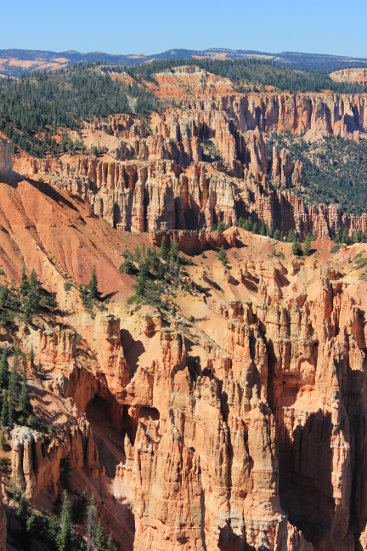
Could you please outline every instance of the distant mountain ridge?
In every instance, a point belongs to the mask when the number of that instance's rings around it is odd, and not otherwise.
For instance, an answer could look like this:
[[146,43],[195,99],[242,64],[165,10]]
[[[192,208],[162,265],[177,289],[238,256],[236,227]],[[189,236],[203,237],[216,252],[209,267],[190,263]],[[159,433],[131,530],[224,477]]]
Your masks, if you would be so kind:
[[73,50],[61,52],[15,49],[0,50],[0,75],[17,77],[22,74],[31,72],[35,70],[53,70],[77,63],[84,62],[101,62],[129,66],[156,60],[161,61],[175,59],[212,58],[233,60],[247,58],[257,58],[300,69],[322,71],[328,72],[351,67],[367,67],[367,58],[356,58],[344,56],[290,52],[270,53],[251,50],[234,50],[222,48],[211,48],[204,50],[172,49],[160,53],[148,55],[140,54],[134,54],[124,55],[99,52],[80,53]]

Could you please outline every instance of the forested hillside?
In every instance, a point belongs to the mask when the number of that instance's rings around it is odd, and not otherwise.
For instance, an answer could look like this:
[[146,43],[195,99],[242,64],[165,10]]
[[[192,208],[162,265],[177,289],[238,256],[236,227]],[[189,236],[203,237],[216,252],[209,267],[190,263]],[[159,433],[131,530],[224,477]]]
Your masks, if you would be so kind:
[[366,91],[366,87],[351,83],[333,82],[326,72],[292,69],[272,63],[254,59],[232,60],[190,59],[183,60],[175,59],[170,60],[137,65],[126,70],[132,77],[150,80],[154,79],[154,74],[161,71],[166,71],[182,65],[196,65],[213,74],[231,79],[239,91],[244,89],[244,84],[252,83],[259,91],[271,86],[281,91],[300,92],[316,92],[324,90],[329,90],[339,93],[356,93]]
[[[301,195],[308,203],[313,204],[323,203],[328,204],[338,204],[342,210],[359,215],[366,211],[367,207],[367,143],[365,139],[359,142],[338,138],[329,138],[313,142],[309,142],[303,139],[289,135],[274,135],[269,141],[269,154],[272,150],[273,143],[277,145],[278,149],[284,147],[289,150],[293,159],[303,161],[304,179],[302,189],[296,189],[295,192]],[[272,159],[270,156],[270,167]]]
[[[94,116],[100,118],[119,113],[130,113],[131,109],[128,102],[127,94],[137,99],[135,110],[143,113],[149,111],[149,102],[151,95],[143,89],[136,87],[126,87],[115,81],[107,74],[102,72],[99,65],[86,64],[75,66],[55,72],[39,72],[16,79],[0,79],[0,128],[13,142],[17,146],[38,157],[43,157],[47,151],[56,154],[67,151],[72,152],[83,150],[82,140],[72,142],[67,133],[67,129],[76,130],[81,128],[81,121]],[[58,129],[63,129],[61,139],[57,139]]]

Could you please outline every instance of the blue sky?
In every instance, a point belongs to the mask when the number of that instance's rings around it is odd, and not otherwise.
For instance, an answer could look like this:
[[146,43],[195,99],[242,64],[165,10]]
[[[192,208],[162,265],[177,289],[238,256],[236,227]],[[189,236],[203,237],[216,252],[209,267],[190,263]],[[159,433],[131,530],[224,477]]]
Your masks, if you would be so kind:
[[204,49],[210,47],[225,47],[235,49],[252,49],[271,52],[290,51],[337,54],[363,57],[367,57],[367,0],[342,1],[338,0],[291,0],[252,0],[221,0],[173,0],[169,1],[157,0],[114,0],[110,1],[80,0],[16,0],[1,3],[1,20],[0,49],[17,48],[61,51],[71,49],[84,52],[91,51],[104,51],[110,53],[155,53],[173,48]]

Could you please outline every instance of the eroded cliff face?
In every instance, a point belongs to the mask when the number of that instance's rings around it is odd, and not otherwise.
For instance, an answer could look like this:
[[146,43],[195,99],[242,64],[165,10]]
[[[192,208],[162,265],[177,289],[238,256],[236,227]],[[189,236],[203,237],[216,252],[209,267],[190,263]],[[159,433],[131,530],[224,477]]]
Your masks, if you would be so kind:
[[[134,292],[134,278],[120,273],[121,252],[144,242],[159,244],[164,232],[137,236],[117,231],[93,216],[87,204],[45,184],[24,182],[14,185],[0,184],[0,197],[6,216],[1,214],[2,267],[7,277],[19,279],[23,258],[55,292],[64,315],[27,329],[20,324],[16,337],[25,353],[34,350],[36,366],[40,360],[44,376],[38,378],[30,366],[26,369],[34,408],[40,416],[52,417],[56,432],[44,448],[37,430],[14,427],[9,440],[12,478],[22,482],[27,499],[37,509],[46,498],[54,501],[60,488],[60,474],[65,458],[70,462],[70,491],[83,492],[86,487],[97,496],[106,525],[122,549],[231,550],[235,549],[344,550],[366,549],[365,532],[367,517],[364,472],[367,441],[363,421],[366,410],[365,338],[366,284],[363,265],[357,259],[367,257],[367,247],[361,243],[332,254],[330,241],[315,241],[313,256],[298,259],[291,254],[291,245],[232,228],[219,235],[168,231],[167,238],[178,237],[186,261],[185,285],[170,298],[173,309],[163,315],[156,306],[131,307],[126,301]],[[110,301],[92,317],[82,304],[76,284],[65,290],[65,281],[86,282],[95,263],[102,293],[111,295]],[[216,249],[221,243],[227,247],[228,266],[218,261]],[[70,245],[82,243],[78,257],[69,258]],[[5,506],[12,507],[5,491]]]
[[80,196],[91,204],[95,214],[104,219],[116,229],[136,233],[175,229],[209,229],[220,221],[230,226],[243,217],[250,216],[259,223],[265,221],[268,225],[285,233],[294,227],[302,238],[310,233],[320,238],[328,238],[335,235],[339,229],[353,234],[360,230],[364,233],[367,229],[367,214],[360,216],[344,213],[338,206],[321,204],[306,205],[302,197],[294,195],[291,186],[300,187],[303,181],[303,166],[299,161],[293,162],[286,148],[274,154],[271,165],[272,183],[268,183],[264,173],[268,162],[265,145],[260,134],[250,132],[248,137],[249,155],[248,168],[239,168],[244,176],[230,176],[214,165],[203,162],[194,163],[184,170],[174,161],[161,160],[152,162],[121,162],[88,158],[77,159],[73,158],[55,162],[33,160],[29,169],[33,177],[45,179],[55,186]]
[[[20,281],[24,261],[28,274],[33,268],[46,288],[55,294],[59,310],[52,316],[38,316],[28,325],[21,316],[12,332],[0,328],[0,349],[8,349],[10,360],[19,348],[36,416],[54,429],[46,440],[39,430],[14,425],[7,436],[9,471],[3,478],[3,503],[0,507],[0,548],[5,546],[6,512],[14,511],[11,487],[19,487],[36,512],[53,506],[62,488],[65,464],[70,472],[69,488],[72,497],[93,493],[106,526],[123,551],[162,550],[199,551],[274,550],[286,551],[367,550],[367,492],[365,480],[367,440],[364,419],[367,413],[366,375],[367,245],[335,248],[327,238],[339,229],[367,231],[367,217],[347,215],[334,206],[308,206],[293,192],[304,184],[304,168],[285,148],[269,152],[265,140],[267,132],[291,132],[311,139],[332,135],[362,140],[367,130],[365,95],[236,93],[229,82],[193,69],[158,75],[152,91],[161,97],[180,99],[182,105],[151,116],[150,123],[129,114],[91,123],[85,129],[88,146],[100,144],[101,155],[38,160],[23,155],[15,158],[13,175],[0,185],[0,284]],[[124,252],[162,243],[178,240],[183,267],[181,284],[170,294],[167,308],[158,302],[136,306],[129,298],[135,293],[136,278],[119,271]],[[310,256],[294,257],[291,245],[233,227],[239,218],[249,216],[285,232],[294,227],[301,236],[311,232],[320,239],[313,242]],[[95,267],[103,300],[90,311],[83,303],[78,286],[88,282]],[[0,173],[10,171],[8,142],[0,142]],[[220,220],[231,228],[219,234],[209,229]],[[225,247],[228,263],[217,258],[220,246]],[[35,361],[26,361],[32,349]]]
[[349,69],[344,69],[336,71],[330,74],[330,78],[336,82],[348,82],[360,84],[365,86],[367,83],[367,68],[347,68]]
[[307,186],[303,165],[285,149],[268,151],[267,142],[271,135],[288,133],[313,141],[330,137],[363,140],[367,137],[367,117],[366,94],[298,93],[237,93],[226,83],[194,68],[183,68],[173,74],[159,74],[152,90],[159,97],[171,100],[178,95],[179,107],[171,107],[160,113],[153,113],[149,121],[130,115],[112,117],[86,125],[83,136],[88,147],[97,146],[101,153],[99,157],[86,156],[39,160],[19,158],[15,160],[16,171],[32,178],[45,180],[71,193],[78,194],[92,205],[94,213],[108,221],[115,228],[136,233],[166,229],[209,229],[220,220],[229,225],[249,213],[258,224],[263,221],[284,232],[294,227],[302,238],[309,232],[320,238],[332,237],[338,229],[353,233],[366,230],[366,218],[347,214],[334,205],[309,205],[302,198],[303,186]]

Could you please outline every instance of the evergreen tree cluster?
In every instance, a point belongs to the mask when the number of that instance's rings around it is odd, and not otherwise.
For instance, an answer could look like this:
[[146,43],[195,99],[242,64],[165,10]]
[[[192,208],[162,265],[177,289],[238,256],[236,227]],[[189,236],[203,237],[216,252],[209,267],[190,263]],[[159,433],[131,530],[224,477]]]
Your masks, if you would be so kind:
[[[17,503],[16,516],[19,520],[22,530],[15,535],[20,544],[22,549],[29,550],[41,548],[54,549],[58,551],[117,551],[118,547],[114,544],[111,534],[107,533],[102,520],[98,512],[97,506],[93,496],[88,501],[85,495],[80,499],[76,499],[72,502],[65,489],[62,496],[62,506],[59,514],[38,514],[28,505],[23,493],[19,493],[15,496]],[[86,542],[79,533],[77,524],[82,524],[86,535]],[[82,511],[79,507],[82,502]]]
[[127,94],[132,97],[136,99],[135,108],[135,112],[142,115],[147,114],[153,111],[157,111],[160,107],[160,103],[156,96],[147,90],[143,86],[139,86],[134,83],[128,87]]
[[20,300],[18,295],[14,286],[10,287],[6,284],[4,285],[0,285],[0,326],[4,328],[9,328],[13,323],[16,315],[20,309]]
[[[160,102],[144,85],[143,80],[153,80],[156,72],[171,70],[180,65],[197,65],[209,72],[231,79],[239,89],[245,85],[258,90],[263,90],[270,86],[291,92],[331,90],[338,93],[354,93],[367,91],[365,87],[352,83],[343,83],[333,82],[327,73],[290,69],[257,59],[229,60],[195,59],[180,60],[176,59],[139,65],[127,68],[88,63],[76,65],[52,72],[41,71],[22,76],[18,79],[8,78],[0,79],[0,131],[4,132],[15,145],[35,156],[43,157],[47,154],[54,154],[82,152],[86,149],[81,138],[74,141],[71,137],[69,130],[81,130],[84,120],[89,120],[95,116],[101,118],[116,114],[132,112],[128,97],[135,99],[134,112],[144,115],[160,108]],[[111,78],[110,72],[126,71],[137,81],[129,86]]]
[[367,210],[367,148],[364,140],[357,141],[341,138],[331,137],[315,142],[308,142],[300,137],[288,134],[279,134],[268,138],[267,143],[269,159],[269,170],[272,165],[272,154],[274,145],[279,149],[285,148],[291,153],[292,159],[301,161],[303,165],[304,177],[302,189],[294,188],[294,192],[301,195],[307,204],[337,204],[339,208],[349,213],[360,215]]
[[218,231],[218,233],[224,233],[222,232],[229,228],[228,227],[223,221],[221,221],[217,223],[212,224],[211,231]]
[[60,140],[55,138],[59,128],[76,130],[82,127],[82,120],[93,116],[104,117],[113,114],[130,112],[125,89],[120,83],[115,81],[107,74],[103,73],[98,65],[88,64],[81,64],[53,72],[36,72],[18,79],[8,78],[0,79],[0,129],[18,146],[35,156],[43,157],[47,153],[76,152],[84,148],[81,140],[73,142],[65,129]]
[[79,290],[82,301],[84,306],[90,313],[93,317],[93,306],[101,300],[101,294],[98,288],[98,280],[95,266],[93,266],[91,278],[87,285],[80,285]]
[[245,218],[241,216],[236,223],[236,226],[256,234],[271,237],[275,239],[280,240],[285,238],[284,234],[283,234],[277,229],[274,230],[263,221],[262,221],[260,225],[249,216]]
[[279,241],[284,241],[292,243],[292,251],[294,255],[299,256],[305,255],[308,256],[312,254],[311,243],[314,238],[313,234],[307,234],[304,243],[303,250],[296,231],[294,228],[290,229],[288,233],[281,232],[279,229],[274,229],[269,226],[263,221],[261,222],[260,227],[256,221],[252,221],[251,217],[245,218],[241,217],[237,222],[237,226],[248,231],[273,238]]
[[25,264],[23,266],[20,288],[20,293],[21,305],[24,317],[24,321],[27,323],[32,323],[32,316],[43,311],[50,311],[56,308],[57,304],[54,295],[43,288],[34,270],[32,270],[28,279],[26,272]]
[[5,431],[12,428],[14,424],[36,427],[37,420],[34,414],[30,398],[25,369],[24,367],[22,374],[19,373],[18,366],[18,354],[14,355],[12,369],[9,370],[7,351],[4,351],[0,358],[0,382],[1,404],[1,413],[0,422],[2,430],[1,442],[1,446],[4,450],[5,444]]
[[10,287],[7,283],[0,285],[0,326],[7,329],[11,328],[16,318],[21,317],[27,323],[32,323],[33,316],[42,312],[51,313],[57,306],[54,295],[43,288],[34,270],[33,270],[28,278],[25,267],[23,266],[20,287],[18,289],[13,282]]
[[137,65],[125,70],[134,78],[154,81],[154,73],[168,71],[183,65],[194,65],[214,74],[231,79],[240,90],[244,83],[252,84],[259,91],[265,90],[268,85],[282,91],[299,92],[330,90],[337,93],[360,93],[366,91],[366,87],[352,83],[342,83],[334,82],[327,73],[319,71],[309,71],[286,67],[282,67],[271,62],[258,59],[225,60],[205,59],[176,59]]
[[136,278],[136,294],[128,300],[131,302],[142,303],[160,306],[164,309],[168,309],[168,304],[167,297],[169,289],[174,289],[178,288],[181,282],[182,268],[182,261],[179,254],[179,246],[176,238],[169,244],[165,236],[163,236],[158,254],[154,247],[146,249],[145,245],[136,248],[133,255],[128,251],[123,252],[124,260],[120,267],[121,271]]
[[356,243],[367,243],[367,233],[359,230],[350,235],[346,229],[342,230],[343,229],[339,228],[333,239],[333,241],[338,244],[343,244],[350,245]]

